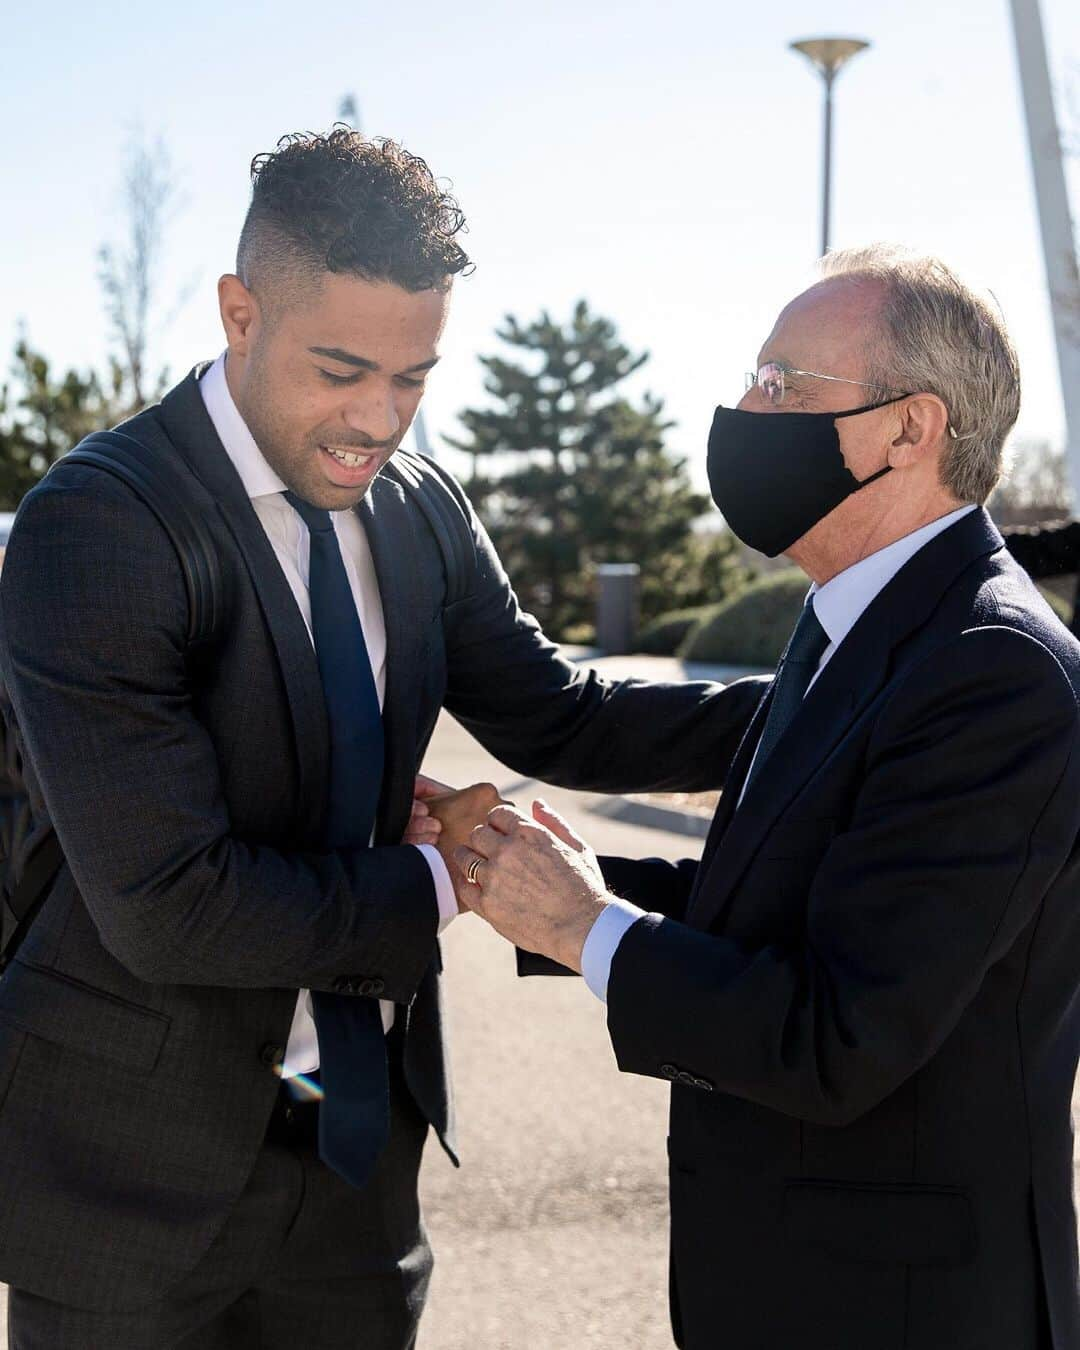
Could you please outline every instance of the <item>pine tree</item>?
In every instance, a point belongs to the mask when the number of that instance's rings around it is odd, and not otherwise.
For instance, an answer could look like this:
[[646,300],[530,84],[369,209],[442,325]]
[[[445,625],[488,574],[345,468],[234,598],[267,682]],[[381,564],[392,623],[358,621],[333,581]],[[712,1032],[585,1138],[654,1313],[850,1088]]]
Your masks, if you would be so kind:
[[32,349],[25,338],[20,338],[15,349],[10,381],[0,388],[0,509],[12,511],[50,466],[88,433],[111,425],[119,416],[122,374],[113,366],[111,390],[93,372],[84,375],[73,369],[55,377],[46,357]]
[[509,315],[496,336],[515,353],[480,357],[494,407],[464,410],[459,416],[468,436],[447,441],[474,458],[469,493],[488,526],[522,602],[556,637],[594,618],[594,564],[636,561],[642,568],[642,616],[645,620],[667,609],[723,597],[706,592],[710,584],[722,585],[735,563],[728,539],[693,535],[690,525],[708,508],[708,498],[691,488],[684,462],[667,451],[664,438],[673,424],[665,418],[662,400],[647,393],[635,404],[618,387],[646,363],[648,353],[635,354],[620,340],[612,321],[594,314],[582,300],[565,326],[545,312],[528,325]]

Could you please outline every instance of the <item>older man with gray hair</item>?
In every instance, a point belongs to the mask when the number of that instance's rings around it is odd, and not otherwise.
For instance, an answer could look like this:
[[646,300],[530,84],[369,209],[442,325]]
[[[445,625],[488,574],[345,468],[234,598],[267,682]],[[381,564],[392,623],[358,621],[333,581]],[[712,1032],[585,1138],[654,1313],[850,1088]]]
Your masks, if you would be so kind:
[[701,862],[598,860],[566,824],[539,805],[532,820],[499,806],[459,853],[461,898],[519,946],[579,971],[608,1008],[609,1033],[622,1070],[671,1081],[672,1312],[678,1344],[693,1350],[1068,1350],[1080,1346],[1070,1102],[1080,1043],[1080,909],[1077,870],[1080,823],[1080,649],[1009,554],[982,506],[999,477],[1003,443],[1019,411],[1018,365],[999,313],[938,260],[878,247],[829,255],[822,280],[786,306],[764,346],[738,409],[718,408],[708,446],[712,491],[729,524],[749,545],[794,559],[813,583],[793,637],[736,757]]

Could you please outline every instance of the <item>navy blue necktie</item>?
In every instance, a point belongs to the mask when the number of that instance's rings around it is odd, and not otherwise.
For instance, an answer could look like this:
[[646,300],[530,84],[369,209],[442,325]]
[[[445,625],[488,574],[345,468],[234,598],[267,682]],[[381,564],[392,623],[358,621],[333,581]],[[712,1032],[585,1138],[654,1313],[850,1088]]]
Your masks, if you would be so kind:
[[828,636],[816,615],[812,599],[806,602],[780,663],[772,688],[771,702],[754,761],[746,783],[746,790],[757,776],[799,708],[829,642]]
[[[361,624],[330,514],[286,492],[284,497],[303,519],[310,533],[309,588],[313,639],[327,708],[330,751],[327,816],[323,842],[328,849],[368,848],[380,797],[384,763],[383,727],[377,692]],[[326,1163],[356,1187],[365,1185],[389,1133],[388,1081],[385,1039],[378,1001],[312,991],[312,1001],[320,1055],[320,1080],[325,1095],[319,1109],[318,1152]]]

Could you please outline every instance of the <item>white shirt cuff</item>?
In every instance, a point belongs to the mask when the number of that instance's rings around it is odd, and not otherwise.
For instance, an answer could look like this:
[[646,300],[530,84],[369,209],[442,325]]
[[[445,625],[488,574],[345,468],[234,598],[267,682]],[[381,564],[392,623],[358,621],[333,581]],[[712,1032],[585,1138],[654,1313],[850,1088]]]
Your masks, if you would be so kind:
[[607,904],[593,924],[582,949],[582,974],[586,984],[596,997],[606,1003],[611,964],[616,950],[627,930],[647,912],[617,896]]
[[438,933],[441,934],[449,924],[459,913],[456,895],[446,864],[436,847],[429,844],[413,845],[418,848],[427,861],[431,871],[436,893],[439,915]]

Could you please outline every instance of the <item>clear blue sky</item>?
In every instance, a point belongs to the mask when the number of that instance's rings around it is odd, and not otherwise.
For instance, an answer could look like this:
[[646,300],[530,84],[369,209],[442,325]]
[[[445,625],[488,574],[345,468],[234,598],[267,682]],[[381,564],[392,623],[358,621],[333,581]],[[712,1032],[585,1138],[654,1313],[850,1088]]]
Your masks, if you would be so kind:
[[[467,241],[478,271],[459,283],[444,357],[426,403],[431,431],[454,431],[456,410],[482,396],[476,353],[490,349],[502,314],[566,313],[579,295],[616,321],[628,342],[653,352],[640,383],[663,395],[678,424],[671,443],[701,467],[712,408],[739,397],[742,377],[780,306],[807,281],[819,240],[820,80],[786,42],[819,33],[863,36],[875,44],[846,70],[838,84],[834,244],[888,238],[938,251],[999,297],[1020,352],[1026,384],[1020,433],[1062,441],[1062,416],[1007,0],[910,0],[905,4],[775,0],[767,5],[550,0],[535,6],[470,3],[304,7],[275,0],[259,5],[113,3],[103,9],[61,1],[47,6],[20,6],[0,23],[0,117],[6,132],[0,217],[0,360],[24,318],[33,341],[58,363],[98,364],[105,353],[105,324],[95,274],[96,248],[123,228],[115,200],[127,141],[135,126],[167,140],[188,204],[170,232],[166,295],[196,276],[194,295],[151,354],[178,374],[221,347],[214,283],[229,268],[247,199],[249,160],[286,131],[327,127],[346,91],[358,94],[365,131],[395,135],[452,181],[472,225]],[[1080,97],[1080,6],[1073,0],[1042,0],[1061,116],[1070,79]],[[1074,165],[1074,213],[1080,202]]]

